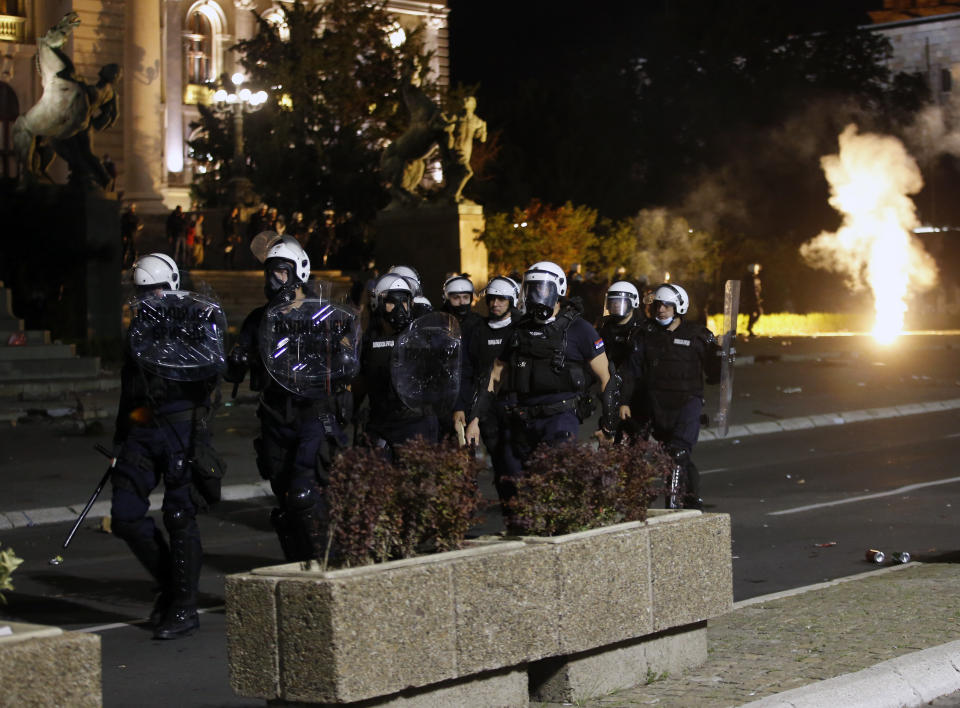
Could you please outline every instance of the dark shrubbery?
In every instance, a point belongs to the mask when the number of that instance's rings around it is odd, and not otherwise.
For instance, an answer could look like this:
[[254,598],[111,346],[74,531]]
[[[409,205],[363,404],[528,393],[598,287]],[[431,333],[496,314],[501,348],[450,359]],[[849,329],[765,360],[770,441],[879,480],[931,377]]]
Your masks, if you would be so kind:
[[339,565],[353,566],[412,556],[419,552],[452,550],[460,547],[467,530],[478,521],[475,517],[482,500],[477,486],[478,462],[466,451],[451,443],[433,444],[417,439],[397,449],[395,462],[391,464],[377,451],[361,448],[349,449],[338,458],[331,470],[328,492],[330,505],[330,527]]
[[598,449],[573,442],[550,446],[540,445],[527,462],[525,476],[515,481],[518,496],[509,503],[507,524],[511,532],[527,535],[554,536],[627,521],[646,520],[648,503],[672,467],[671,459],[657,443],[639,440],[625,445],[601,445]]

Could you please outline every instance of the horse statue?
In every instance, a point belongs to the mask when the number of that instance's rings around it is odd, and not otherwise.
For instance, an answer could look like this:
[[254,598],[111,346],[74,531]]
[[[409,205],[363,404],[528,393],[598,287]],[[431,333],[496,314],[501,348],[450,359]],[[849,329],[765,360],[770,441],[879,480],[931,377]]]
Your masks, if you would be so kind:
[[37,65],[40,73],[43,92],[40,99],[25,115],[18,117],[13,127],[13,141],[20,167],[21,187],[46,174],[46,170],[55,155],[60,155],[69,165],[71,183],[105,188],[112,178],[92,150],[91,131],[106,129],[115,123],[118,116],[119,99],[116,88],[121,72],[119,65],[109,64],[100,68],[98,84],[90,85],[77,76],[73,63],[61,49],[70,34],[81,22],[76,12],[69,12],[38,41]]
[[387,209],[416,205],[421,200],[416,191],[426,169],[426,159],[435,145],[446,138],[444,131],[445,123],[441,110],[422,90],[419,79],[415,74],[401,89],[401,94],[410,116],[410,122],[404,133],[386,147],[381,156],[380,170],[392,199]]

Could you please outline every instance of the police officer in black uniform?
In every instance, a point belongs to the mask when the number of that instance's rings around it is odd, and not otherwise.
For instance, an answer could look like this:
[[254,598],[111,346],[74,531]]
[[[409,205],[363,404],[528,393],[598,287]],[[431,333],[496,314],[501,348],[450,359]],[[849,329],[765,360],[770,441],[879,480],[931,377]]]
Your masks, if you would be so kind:
[[[509,420],[509,439],[504,458],[504,476],[518,478],[522,475],[524,462],[539,444],[576,440],[583,414],[582,401],[590,374],[599,379],[603,409],[601,429],[605,437],[612,439],[616,422],[608,364],[603,341],[591,324],[581,318],[579,310],[568,303],[563,307],[560,299],[567,293],[567,279],[562,269],[553,262],[537,262],[527,270],[523,279],[523,298],[525,315],[517,324],[508,347],[494,362],[490,375],[481,381],[472,410],[473,417],[467,429],[467,440],[478,440],[480,423],[491,416],[501,382],[516,395],[516,404],[506,407]],[[504,481],[502,493],[505,502],[516,494],[511,484]]]
[[455,316],[465,337],[467,331],[484,322],[482,316],[472,310],[473,299],[475,291],[474,286],[470,278],[464,275],[454,275],[447,279],[443,286],[443,300],[440,310]]
[[[489,281],[484,291],[488,314],[482,325],[472,328],[464,337],[464,351],[460,393],[454,413],[454,427],[465,427],[468,415],[480,378],[485,381],[496,360],[505,358],[502,353],[510,341],[514,327],[514,315],[520,316],[516,309],[520,293],[519,285],[509,277],[497,276]],[[506,435],[505,407],[510,399],[505,393],[494,402],[492,411],[479,424],[480,436],[490,456],[494,472],[494,482],[500,497],[504,497],[501,479],[505,472],[504,460]]]
[[683,321],[690,304],[686,291],[678,285],[666,283],[655,289],[653,306],[654,319],[646,323],[633,337],[633,347],[624,376],[622,400],[630,403],[641,400],[642,410],[634,410],[636,403],[621,406],[620,417],[625,420],[635,416],[644,418],[651,425],[654,438],[664,443],[678,465],[686,473],[684,507],[701,508],[699,473],[691,458],[692,450],[698,439],[703,402],[703,383],[720,383],[721,350],[713,334],[704,326]]
[[[616,281],[608,288],[606,294],[606,309],[608,313],[599,324],[598,331],[603,341],[611,369],[611,376],[617,377],[613,385],[620,386],[625,368],[632,350],[632,335],[648,321],[640,303],[640,293],[632,283],[625,281]],[[624,436],[638,436],[640,432],[634,419],[619,420],[616,439],[618,443]]]
[[332,395],[316,398],[297,395],[280,385],[268,372],[263,362],[259,334],[262,321],[268,309],[273,305],[315,295],[307,282],[310,276],[310,260],[302,246],[292,236],[279,236],[268,248],[264,261],[266,304],[253,310],[244,321],[236,344],[228,357],[226,380],[239,384],[250,371],[250,388],[260,394],[257,412],[261,427],[260,435],[254,442],[259,472],[270,484],[278,505],[272,510],[270,518],[287,561],[309,561],[324,558],[327,552],[327,529],[329,510],[326,490],[329,480],[329,469],[336,453],[348,443],[337,418],[338,406]]
[[395,388],[391,375],[391,362],[398,337],[410,325],[413,300],[413,291],[405,278],[395,273],[388,273],[379,278],[374,288],[375,304],[371,319],[363,338],[360,374],[354,381],[353,388],[358,407],[365,397],[369,399],[369,418],[364,426],[367,443],[385,450],[390,456],[394,447],[418,436],[432,443],[438,439],[439,427],[436,413],[432,410],[411,408],[402,401]]
[[[128,344],[121,373],[121,394],[114,438],[117,461],[112,476],[111,522],[113,534],[126,542],[136,557],[157,581],[160,589],[150,616],[156,639],[174,639],[190,635],[198,629],[197,596],[202,559],[202,546],[196,519],[198,505],[191,491],[193,474],[191,460],[202,446],[210,447],[209,421],[213,408],[211,395],[218,385],[217,374],[198,381],[175,381],[146,370],[135,358]],[[159,295],[162,290],[178,290],[180,285],[179,271],[173,259],[163,253],[151,253],[140,258],[133,264],[133,281],[139,295]],[[164,486],[162,508],[164,525],[169,535],[169,544],[148,514],[149,495],[162,479]]]

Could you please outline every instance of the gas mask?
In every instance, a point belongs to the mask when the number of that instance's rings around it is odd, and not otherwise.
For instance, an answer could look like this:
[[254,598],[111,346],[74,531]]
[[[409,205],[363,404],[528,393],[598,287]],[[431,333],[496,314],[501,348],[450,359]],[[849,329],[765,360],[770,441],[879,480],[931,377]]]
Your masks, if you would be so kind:
[[525,311],[533,317],[535,321],[542,324],[548,322],[553,316],[555,306],[559,299],[557,288],[555,283],[543,280],[532,280],[524,283],[523,290]]
[[[399,294],[391,293],[384,296],[382,302],[377,309],[385,322],[398,332],[404,329],[411,322],[410,311],[410,297],[406,294]],[[385,303],[391,303],[393,306],[388,312]]]
[[[268,300],[272,300],[285,289],[294,289],[299,282],[296,276],[294,265],[285,259],[271,258],[266,261],[264,265],[265,281],[264,292]],[[284,279],[278,276],[276,271],[282,271],[286,273],[286,278]]]

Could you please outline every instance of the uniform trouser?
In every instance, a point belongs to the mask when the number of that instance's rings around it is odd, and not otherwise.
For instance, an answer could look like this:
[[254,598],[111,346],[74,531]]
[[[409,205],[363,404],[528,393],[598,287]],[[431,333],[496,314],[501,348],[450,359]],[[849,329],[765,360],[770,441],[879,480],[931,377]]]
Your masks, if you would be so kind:
[[415,417],[371,421],[367,427],[367,435],[373,445],[384,449],[389,458],[393,458],[393,449],[397,446],[410,441],[416,437],[420,437],[426,441],[433,442],[438,441],[439,429],[439,422],[437,416],[432,414]]
[[574,411],[570,410],[550,415],[538,417],[529,417],[507,414],[509,423],[505,431],[506,438],[503,442],[503,476],[501,480],[502,491],[498,489],[501,495],[501,502],[505,504],[516,496],[516,485],[514,481],[523,478],[527,460],[539,444],[554,444],[576,440],[579,429],[579,420]]
[[[112,477],[111,521],[114,534],[124,540],[137,558],[157,581],[162,591],[174,593],[176,602],[185,607],[195,607],[202,549],[196,519],[197,510],[190,493],[192,472],[188,463],[188,456],[195,437],[207,433],[194,433],[194,425],[191,419],[152,426],[133,426],[122,447]],[[165,527],[170,535],[170,546],[148,514],[150,494],[162,480],[164,484],[162,508]]]
[[281,422],[262,408],[258,413],[261,420],[261,436],[255,442],[258,468],[263,478],[269,481],[278,505],[272,512],[271,519],[286,559],[292,561],[303,561],[322,558],[326,555],[329,511],[326,489],[329,479],[329,471],[336,451],[345,445],[345,437],[332,414],[304,415],[290,422]]
[[689,397],[679,408],[670,410],[657,406],[654,415],[653,437],[673,450],[684,450],[687,454],[686,472],[687,476],[685,488],[688,495],[695,497],[700,497],[700,482],[699,473],[692,459],[692,450],[698,439],[703,402],[702,397],[694,395]]
[[481,439],[490,457],[494,475],[494,484],[502,505],[505,500],[507,493],[514,489],[512,485],[503,481],[504,477],[509,475],[507,458],[509,442],[508,425],[504,404],[500,401],[495,401],[490,417],[480,423],[480,433]]

